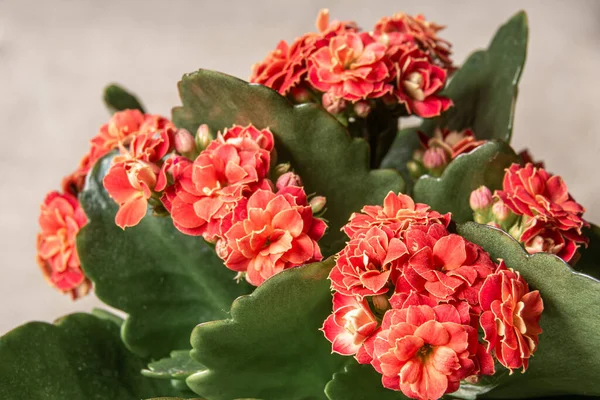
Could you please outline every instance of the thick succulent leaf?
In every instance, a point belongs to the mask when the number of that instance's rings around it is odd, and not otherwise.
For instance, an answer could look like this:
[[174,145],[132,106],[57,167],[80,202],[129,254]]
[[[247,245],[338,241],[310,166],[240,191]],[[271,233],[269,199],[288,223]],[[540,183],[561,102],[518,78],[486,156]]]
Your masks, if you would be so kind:
[[333,264],[333,259],[320,263],[315,263],[281,272],[268,280],[250,295],[241,297],[232,304],[230,319],[204,323],[195,328],[192,334],[192,357],[205,366],[206,370],[188,378],[186,382],[197,394],[213,400],[225,400],[252,397],[274,400],[325,399],[324,389],[334,372],[340,371],[347,358],[331,353],[331,346],[319,330],[331,309],[331,295],[327,276]]
[[351,139],[348,132],[337,120],[318,105],[308,104],[293,106],[275,91],[260,85],[250,84],[236,78],[212,71],[201,70],[184,76],[178,86],[183,106],[173,109],[173,121],[179,126],[194,133],[201,123],[207,123],[213,132],[220,131],[235,124],[246,125],[251,123],[260,128],[270,128],[275,136],[279,162],[290,162],[294,170],[302,177],[307,193],[315,193],[327,197],[327,210],[325,217],[329,222],[329,231],[320,243],[326,257],[343,248],[345,237],[340,231],[352,212],[357,211],[365,204],[379,204],[390,190],[396,192],[403,190],[404,184],[400,174],[391,170],[369,170],[369,147],[363,139]]
[[142,376],[139,372],[144,366],[145,362],[126,349],[119,338],[119,328],[112,321],[101,319],[89,314],[72,314],[57,321],[55,325],[39,322],[32,322],[17,328],[0,338],[0,399],[5,400],[107,400],[136,400],[147,397],[161,395],[179,395],[167,382],[149,379]]
[[196,324],[206,321],[225,318],[231,302],[240,295],[249,293],[251,289],[247,284],[238,284],[233,280],[235,273],[227,269],[211,247],[200,238],[183,235],[175,229],[169,217],[146,216],[138,226],[124,230],[116,226],[114,222],[117,207],[104,190],[102,180],[111,160],[109,155],[96,164],[88,179],[85,190],[80,194],[80,201],[90,222],[78,233],[78,250],[84,271],[93,282],[97,296],[105,303],[129,314],[122,328],[123,339],[128,348],[143,356],[150,355],[156,358],[167,355],[170,350],[189,347],[189,334]]
[[148,365],[148,369],[142,370],[142,374],[148,377],[160,379],[174,379],[181,380],[185,379],[189,376],[204,369],[202,365],[190,357],[190,350],[177,350],[171,352],[170,356],[153,362]]
[[381,381],[381,374],[377,373],[371,365],[361,365],[351,358],[343,371],[335,373],[332,380],[326,385],[325,392],[329,400],[363,400],[367,399],[388,400],[398,400],[409,399],[401,392],[395,391],[384,388]]
[[524,12],[519,12],[498,30],[487,49],[474,52],[453,76],[444,93],[453,100],[454,106],[438,118],[426,120],[420,129],[431,134],[436,126],[447,127],[454,131],[471,127],[479,139],[500,139],[508,142],[511,138],[518,85],[526,57],[528,37],[528,26],[527,17]]
[[136,96],[130,93],[119,85],[111,84],[104,89],[103,99],[106,106],[111,113],[128,109],[137,109],[144,113],[144,109]]
[[504,175],[504,169],[508,167],[514,162],[518,162],[518,158],[513,150],[507,144],[497,141],[492,141],[486,143],[467,154],[460,155],[450,163],[439,178],[426,175],[418,179],[414,185],[413,196],[416,201],[428,204],[434,209],[440,212],[451,212],[454,220],[458,222],[473,221],[473,213],[469,204],[469,198],[472,191],[483,185],[493,190],[501,188]]
[[600,227],[592,224],[590,228],[584,230],[584,235],[591,239],[587,248],[581,248],[581,257],[575,265],[575,269],[578,271],[594,277],[600,280]]
[[541,321],[543,332],[540,337],[538,350],[530,361],[530,367],[524,374],[516,372],[509,376],[493,390],[481,397],[488,398],[521,398],[566,395],[600,396],[600,386],[597,381],[600,374],[600,350],[597,345],[600,341],[600,281],[576,272],[560,259],[552,255],[540,253],[533,255],[528,255],[517,242],[504,232],[491,227],[470,222],[457,227],[458,233],[467,239],[483,247],[495,259],[499,258],[504,259],[508,267],[520,272],[533,289],[539,290],[543,300],[545,309]]

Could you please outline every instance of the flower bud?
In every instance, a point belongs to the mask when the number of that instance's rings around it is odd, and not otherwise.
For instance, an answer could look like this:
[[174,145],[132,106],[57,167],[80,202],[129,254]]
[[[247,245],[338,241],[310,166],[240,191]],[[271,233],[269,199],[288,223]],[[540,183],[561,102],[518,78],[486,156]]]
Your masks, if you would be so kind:
[[334,114],[338,114],[344,111],[347,105],[347,101],[342,98],[336,97],[331,94],[327,92],[323,94],[322,99],[322,105],[329,113]]
[[274,173],[276,178],[277,178],[290,171],[291,166],[290,163],[280,163],[282,164],[277,164],[274,169]]
[[498,222],[504,222],[510,217],[512,213],[509,207],[508,208],[502,200],[498,200],[493,204],[492,208],[492,212],[494,216],[494,219]]
[[427,169],[432,170],[438,169],[444,167],[448,162],[448,155],[444,149],[440,147],[431,147],[424,152],[423,159],[423,164]]
[[303,186],[300,176],[292,172],[286,172],[277,179],[276,186],[277,189],[280,190],[286,187],[291,186]]
[[303,87],[294,87],[293,89],[292,87],[290,94],[294,102],[300,104],[310,102],[311,98],[310,92],[305,88]]
[[492,204],[493,199],[492,198],[492,193],[488,187],[484,186],[480,186],[479,188],[473,191],[470,196],[470,206],[473,211],[480,211],[488,209]]
[[354,104],[354,111],[358,118],[366,118],[369,114],[371,110],[371,108],[370,104],[366,101],[360,101]]
[[179,129],[174,136],[174,144],[176,151],[180,154],[187,154],[196,152],[196,144],[193,136],[185,129]]
[[376,295],[371,298],[376,313],[382,315],[389,309],[391,308],[391,306],[386,295]]
[[309,202],[310,205],[312,210],[313,215],[320,214],[318,213],[322,212],[326,204],[326,198],[323,196],[314,196]]
[[415,179],[419,178],[420,177],[426,173],[426,171],[420,163],[413,160],[407,162],[407,169],[411,177]]
[[196,135],[196,140],[197,148],[200,152],[201,151],[207,148],[210,143],[213,139],[212,135],[211,134],[208,125],[204,124],[203,124],[198,127],[198,129]]

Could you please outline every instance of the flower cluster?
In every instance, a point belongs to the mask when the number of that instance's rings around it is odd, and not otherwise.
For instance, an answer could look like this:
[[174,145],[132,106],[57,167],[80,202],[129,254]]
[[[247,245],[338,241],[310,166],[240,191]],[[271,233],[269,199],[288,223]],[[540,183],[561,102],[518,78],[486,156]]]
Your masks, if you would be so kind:
[[437,128],[431,138],[423,132],[418,132],[422,148],[414,151],[412,160],[408,162],[407,167],[411,174],[415,179],[424,174],[428,174],[434,176],[440,176],[450,162],[460,155],[470,152],[479,146],[485,143],[485,140],[477,140],[472,130],[468,129],[460,131],[452,131],[447,128]]
[[583,235],[583,229],[590,226],[582,217],[585,210],[569,193],[566,185],[560,176],[550,174],[546,170],[529,162],[523,167],[515,163],[507,169],[504,177],[502,190],[496,190],[493,194],[487,187],[481,187],[472,193],[470,201],[477,222],[486,223],[504,230],[523,244],[528,253],[545,252],[555,254],[567,262],[573,259],[580,245],[587,245],[589,240]]
[[[285,269],[323,259],[317,243],[325,233],[326,226],[323,220],[316,218],[302,186],[301,178],[292,172],[283,173],[274,185],[269,178],[274,140],[272,133],[268,129],[260,130],[251,125],[244,127],[236,125],[219,134],[194,160],[181,156],[168,159],[162,170],[167,171],[172,183],[166,187],[161,198],[163,204],[170,214],[177,229],[186,234],[201,236],[209,242],[216,243],[217,253],[224,261],[227,267],[243,274],[248,282],[257,286],[272,275]],[[324,198],[318,197],[322,208]],[[163,182],[160,176],[156,186]]]
[[[354,213],[343,230],[350,236],[347,245],[337,256],[336,263],[329,276],[333,292],[333,312],[324,323],[322,330],[336,353],[354,356],[359,363],[372,365],[381,375],[384,387],[401,391],[408,397],[419,399],[436,399],[459,388],[461,379],[477,380],[479,376],[494,374],[494,357],[509,370],[520,368],[527,369],[530,356],[535,352],[541,330],[539,324],[543,303],[537,291],[530,291],[528,285],[518,273],[506,267],[502,261],[497,265],[482,248],[449,231],[450,214],[443,215],[430,209],[427,205],[416,203],[408,196],[389,192],[382,206],[365,206],[361,213]],[[484,344],[478,341],[479,325],[484,330]]]
[[[156,115],[144,114],[137,110],[123,110],[115,113],[108,122],[102,126],[97,134],[90,142],[90,149],[81,160],[77,169],[62,180],[62,193],[55,191],[48,193],[42,205],[39,219],[40,231],[37,241],[37,259],[41,269],[50,284],[64,293],[69,293],[75,299],[88,293],[92,283],[86,278],[81,268],[75,242],[77,233],[88,221],[77,197],[83,189],[86,177],[95,163],[102,157],[114,149],[128,145],[139,135],[150,137],[157,132],[167,129],[173,129],[172,123],[165,118]],[[143,150],[143,139],[138,139],[135,147],[139,152],[147,151],[146,158],[155,156],[150,154],[154,149],[148,146],[148,150]],[[145,176],[143,171],[138,171],[139,176]],[[126,168],[135,169],[132,165]]]
[[268,86],[297,102],[318,101],[331,113],[338,114],[346,110],[348,103],[355,104],[349,112],[356,117],[365,117],[376,100],[380,99],[388,107],[397,107],[402,113],[413,114],[426,118],[437,116],[452,105],[451,100],[440,95],[452,66],[449,43],[439,38],[436,33],[443,27],[427,21],[421,15],[414,17],[402,14],[382,18],[371,32],[360,31],[354,22],[329,21],[328,10],[322,10],[317,17],[318,33],[308,33],[298,38],[290,45],[284,41],[260,63],[254,65],[250,81]]

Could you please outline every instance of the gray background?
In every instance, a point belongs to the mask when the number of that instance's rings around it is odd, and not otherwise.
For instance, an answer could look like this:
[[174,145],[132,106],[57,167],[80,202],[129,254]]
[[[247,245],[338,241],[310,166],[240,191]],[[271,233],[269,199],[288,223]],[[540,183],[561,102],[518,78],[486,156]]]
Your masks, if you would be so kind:
[[314,20],[319,8],[328,7],[337,19],[355,19],[367,30],[382,16],[402,10],[412,14],[421,12],[429,19],[449,26],[442,36],[454,43],[455,61],[460,64],[468,53],[487,44],[496,27],[521,8],[528,10],[531,31],[528,61],[522,81],[516,115],[514,144],[516,148],[530,147],[537,157],[545,160],[549,169],[562,175],[576,199],[588,208],[587,218],[600,223],[600,184],[596,180],[600,146],[597,123],[600,110],[598,97],[600,62],[600,1],[396,1],[202,1],[120,1],[112,0],[46,1],[0,0],[0,128],[3,150],[0,162],[0,333],[29,320],[51,320],[65,313],[88,309],[100,303],[92,296],[74,303],[46,285],[34,260],[38,210],[45,193],[59,186],[61,177],[72,170],[88,147],[88,141],[108,117],[99,99],[105,83],[117,81],[136,92],[151,112],[168,115],[171,107],[178,104],[176,83],[182,74],[201,67],[218,70],[246,78],[253,63],[259,61],[282,39],[290,40],[305,32],[314,30]]

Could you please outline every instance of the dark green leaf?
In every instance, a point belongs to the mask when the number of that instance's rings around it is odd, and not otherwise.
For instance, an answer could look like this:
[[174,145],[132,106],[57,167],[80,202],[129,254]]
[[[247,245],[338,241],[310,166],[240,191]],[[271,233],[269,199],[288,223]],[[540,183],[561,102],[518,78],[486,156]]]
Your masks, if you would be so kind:
[[339,230],[347,221],[352,212],[357,211],[365,204],[379,204],[390,190],[396,192],[404,190],[404,183],[398,173],[391,170],[369,170],[369,147],[363,139],[351,139],[346,129],[332,116],[316,104],[305,104],[293,107],[286,99],[267,87],[249,84],[236,78],[212,71],[201,70],[184,76],[178,86],[183,106],[173,109],[173,120],[178,126],[194,132],[200,124],[205,123],[215,132],[236,124],[245,125],[251,123],[261,129],[269,127],[275,136],[278,160],[291,163],[293,169],[302,177],[307,193],[316,193],[327,198],[328,210],[324,217],[329,221],[329,231],[320,243],[324,254],[330,255],[343,248],[345,237]]
[[211,247],[200,238],[183,235],[175,229],[170,218],[146,216],[138,226],[124,230],[115,225],[114,220],[117,207],[104,190],[102,180],[111,160],[109,155],[96,164],[88,179],[85,190],[80,194],[80,201],[90,222],[78,233],[78,250],[84,271],[93,282],[97,296],[106,303],[129,314],[122,328],[123,340],[131,350],[141,355],[150,355],[156,358],[167,355],[171,349],[182,349],[189,346],[189,335],[195,325],[202,322],[226,317],[231,301],[242,294],[249,293],[250,287],[245,284],[236,284],[233,279],[235,274],[224,266]]
[[532,289],[539,290],[543,300],[545,309],[540,322],[544,331],[540,336],[539,346],[526,373],[516,372],[509,376],[495,389],[483,396],[489,398],[520,398],[565,395],[577,395],[600,396],[600,386],[597,381],[600,374],[600,326],[600,281],[574,271],[564,262],[556,256],[540,253],[530,256],[522,249],[521,245],[504,232],[488,226],[474,223],[467,223],[458,227],[458,233],[467,239],[483,247],[494,259],[501,258],[505,260],[507,266],[520,272]]
[[368,399],[387,400],[397,400],[408,399],[401,392],[389,390],[382,386],[381,378],[381,374],[377,373],[371,365],[361,365],[351,359],[342,372],[335,373],[332,380],[326,385],[325,392],[329,400],[364,400]]
[[514,112],[519,80],[525,63],[528,38],[528,28],[527,17],[524,12],[519,12],[497,31],[487,50],[478,51],[472,54],[458,71],[453,76],[444,93],[453,100],[454,106],[438,118],[425,121],[420,129],[431,134],[436,126],[447,127],[453,130],[471,128],[479,139],[498,139],[510,142],[513,125]]
[[103,99],[106,106],[112,114],[113,113],[127,109],[136,109],[144,113],[144,109],[137,97],[127,91],[123,88],[115,84],[111,84],[104,89]]
[[584,230],[583,234],[591,240],[587,248],[581,248],[581,257],[574,266],[576,270],[599,279],[600,279],[600,227],[592,224],[590,228]]
[[0,399],[5,400],[137,400],[143,397],[162,395],[178,395],[167,382],[153,380],[143,377],[139,372],[145,362],[125,349],[119,337],[119,328],[112,322],[87,314],[72,314],[57,321],[55,325],[39,322],[32,322],[19,327],[0,338]]
[[467,154],[460,155],[447,166],[441,177],[437,178],[426,175],[418,179],[414,185],[413,196],[416,201],[428,204],[434,209],[440,212],[452,212],[453,219],[458,222],[473,221],[473,213],[469,204],[469,198],[472,191],[483,185],[493,190],[501,188],[504,175],[504,169],[508,167],[514,162],[518,162],[518,158],[510,146],[502,142],[492,141],[479,147]]
[[103,309],[95,308],[90,313],[96,317],[103,319],[108,320],[112,322],[120,328],[123,324],[124,323],[124,319],[119,316],[108,311]]
[[333,264],[333,259],[283,271],[268,280],[250,295],[241,297],[234,302],[231,309],[231,319],[205,323],[195,328],[192,334],[192,357],[205,366],[206,370],[188,378],[186,382],[197,393],[212,400],[224,400],[252,397],[276,400],[325,399],[324,389],[334,372],[340,371],[347,358],[330,353],[332,347],[319,330],[331,309],[331,295],[327,276]]
[[164,358],[153,362],[148,365],[148,369],[143,370],[142,374],[148,377],[160,379],[184,379],[191,375],[204,369],[202,365],[190,357],[190,350],[179,350],[170,352],[170,357]]

